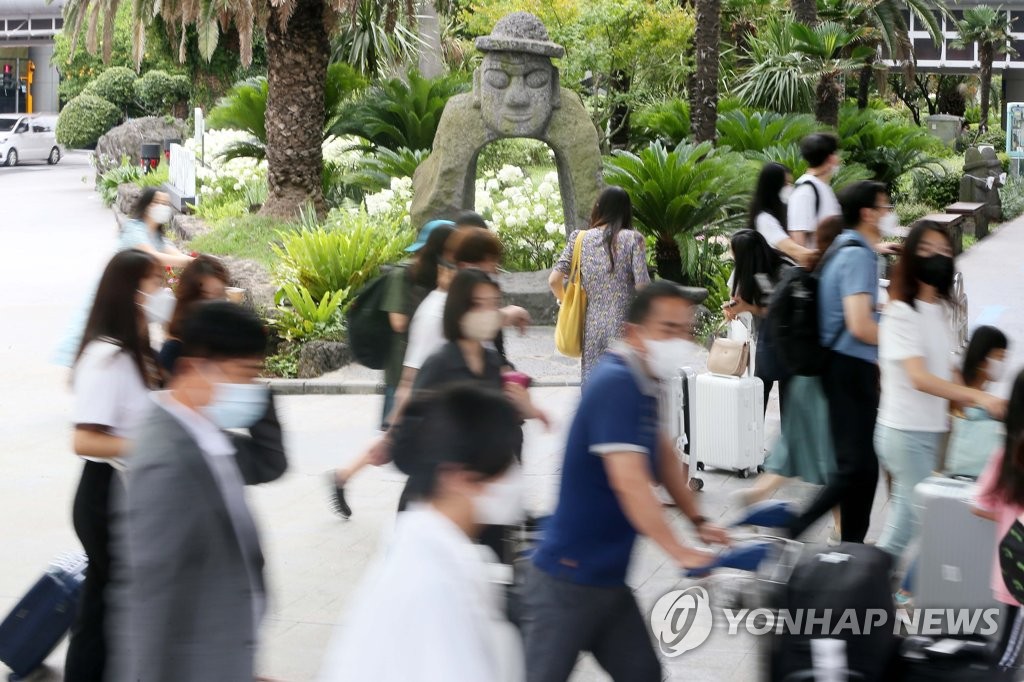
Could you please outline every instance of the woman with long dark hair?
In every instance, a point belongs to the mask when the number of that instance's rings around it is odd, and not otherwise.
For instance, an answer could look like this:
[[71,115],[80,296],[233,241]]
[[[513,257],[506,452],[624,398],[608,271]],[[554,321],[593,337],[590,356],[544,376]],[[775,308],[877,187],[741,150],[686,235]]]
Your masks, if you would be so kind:
[[573,253],[577,239],[582,239],[580,264],[582,285],[587,294],[581,375],[583,383],[611,340],[619,333],[626,316],[626,311],[635,291],[650,283],[650,277],[647,268],[645,243],[642,235],[633,229],[631,201],[625,190],[612,186],[602,191],[592,211],[589,229],[582,231],[575,231],[570,234],[565,247],[549,277],[549,285],[557,300],[562,301],[566,280],[570,275]]
[[74,526],[89,562],[77,619],[72,629],[65,667],[65,679],[70,682],[103,681],[106,660],[105,617],[106,607],[104,594],[109,578],[110,554],[109,537],[111,488],[118,483],[114,470],[126,452],[130,438],[150,406],[147,393],[157,386],[158,374],[148,335],[151,301],[163,282],[163,273],[154,257],[140,250],[129,249],[116,254],[104,271],[73,368],[74,416],[73,451],[85,460],[73,507]]
[[182,270],[175,292],[176,302],[173,314],[167,328],[167,338],[161,348],[159,355],[159,363],[162,370],[168,375],[172,373],[181,349],[180,339],[185,319],[197,302],[207,300],[221,300],[227,298],[226,288],[230,282],[230,275],[227,269],[219,259],[208,255],[200,255]]
[[953,341],[949,317],[950,294],[955,268],[951,239],[940,225],[921,220],[911,229],[889,286],[890,299],[879,324],[879,361],[882,388],[875,435],[875,446],[881,463],[892,478],[892,492],[884,530],[876,546],[899,558],[917,533],[917,513],[912,497],[914,487],[939,467],[939,449],[950,427],[949,412],[950,402],[979,407],[999,419],[1005,411],[1006,401],[964,384],[952,364]]
[[795,263],[808,268],[816,252],[799,244],[790,237],[787,228],[787,202],[793,190],[793,180],[791,172],[784,165],[774,162],[769,162],[764,165],[761,171],[753,194],[747,227],[761,234],[771,247],[791,259]]

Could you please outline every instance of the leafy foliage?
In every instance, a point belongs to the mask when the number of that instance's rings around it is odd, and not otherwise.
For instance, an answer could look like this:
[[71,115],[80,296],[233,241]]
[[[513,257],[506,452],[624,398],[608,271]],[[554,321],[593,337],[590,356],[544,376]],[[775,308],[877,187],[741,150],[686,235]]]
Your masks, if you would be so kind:
[[912,197],[915,201],[923,203],[937,210],[941,210],[946,206],[959,200],[959,191],[960,181],[963,174],[961,159],[954,159],[936,164],[928,170],[920,170],[912,173]]
[[104,205],[109,208],[116,200],[119,185],[138,181],[143,175],[141,166],[130,162],[127,157],[123,157],[120,166],[103,173],[98,179],[96,188]]
[[325,225],[312,229],[304,229],[280,235],[282,244],[271,247],[282,263],[279,271],[281,283],[296,283],[305,287],[313,299],[320,301],[329,292],[343,291],[354,292],[378,273],[382,265],[397,262],[404,254],[404,249],[414,240],[411,230],[398,229],[395,225],[384,225],[369,218],[365,212],[353,214],[336,210],[330,214]]
[[[349,64],[366,77],[374,78],[407,64],[414,63],[423,44],[416,32],[410,26],[413,18],[404,12],[392,19],[386,16],[386,7],[374,0],[357,0],[355,15],[351,21],[345,22],[332,44],[333,60]],[[393,28],[389,28],[389,23],[393,24]]]
[[891,190],[899,177],[908,172],[922,170],[934,173],[937,156],[934,152],[937,140],[922,129],[905,123],[884,120],[871,110],[858,110],[854,107],[846,107],[841,112],[838,130],[843,149],[851,160],[867,167],[873,174],[875,180],[885,183]]
[[402,148],[413,150],[430,149],[445,105],[451,97],[466,90],[469,84],[464,74],[454,74],[435,79],[424,78],[413,69],[408,75],[408,83],[398,78],[389,79],[372,88],[357,100],[348,104],[330,128],[330,133],[339,136],[354,135],[368,140],[374,149],[384,148],[396,151]]
[[161,70],[152,70],[144,73],[133,85],[135,97],[138,103],[146,113],[153,115],[169,113],[174,105],[187,99],[189,94],[190,82],[187,76],[178,74],[173,75]]
[[508,138],[497,140],[485,146],[478,157],[477,166],[478,172],[489,171],[497,171],[507,165],[521,167],[550,165],[553,152],[546,144],[540,141],[526,138]]
[[816,131],[820,128],[811,115],[801,114],[784,115],[765,111],[734,110],[721,114],[717,120],[718,146],[728,146],[733,150],[741,153],[762,151],[773,146],[783,146],[797,143],[804,137]]
[[[806,172],[808,165],[802,156],[796,142],[785,146],[774,146],[760,152],[748,152],[747,157],[755,161],[764,162],[772,161],[781,164],[790,170],[794,178],[798,178]],[[855,162],[849,162],[842,165],[832,179],[831,184],[836,191],[855,182],[872,179],[872,173],[864,166]]]
[[122,114],[115,105],[102,98],[88,94],[82,94],[71,100],[59,114],[56,132],[57,141],[71,148],[85,148],[94,146],[101,136],[119,123]]
[[318,339],[337,333],[340,323],[340,311],[342,303],[348,296],[348,289],[325,293],[317,302],[304,286],[293,283],[282,283],[278,296],[281,300],[278,305],[278,314],[271,322],[285,341],[291,342]]
[[737,152],[716,150],[708,143],[693,145],[684,142],[670,151],[656,141],[637,154],[623,151],[616,151],[606,165],[605,178],[608,183],[620,186],[628,192],[632,201],[634,220],[640,230],[655,237],[657,241],[656,260],[660,276],[680,281],[688,281],[679,249],[682,236],[735,225],[746,210],[749,193],[752,189],[754,168]]
[[1018,176],[1012,176],[1007,179],[1006,184],[998,190],[1002,204],[1003,216],[1006,221],[1012,220],[1024,214],[1024,179]]
[[682,99],[673,99],[664,102],[660,102],[647,108],[638,111],[634,118],[634,122],[641,136],[651,141],[657,140],[669,146],[675,146],[689,138],[690,134],[690,118],[689,103]]
[[95,95],[111,103],[123,112],[127,112],[135,102],[135,91],[134,86],[137,76],[133,70],[127,67],[115,66],[105,70],[94,80],[89,83],[84,90],[85,94]]
[[785,17],[771,17],[749,40],[746,59],[753,65],[741,77],[734,93],[749,106],[781,112],[809,112],[812,108],[816,78],[808,57],[797,49],[797,41],[792,30],[793,21]]
[[393,178],[412,177],[416,169],[429,155],[429,150],[412,150],[404,148],[394,151],[384,147],[362,157],[353,171],[341,174],[340,183],[356,187],[362,192],[376,192],[389,187]]

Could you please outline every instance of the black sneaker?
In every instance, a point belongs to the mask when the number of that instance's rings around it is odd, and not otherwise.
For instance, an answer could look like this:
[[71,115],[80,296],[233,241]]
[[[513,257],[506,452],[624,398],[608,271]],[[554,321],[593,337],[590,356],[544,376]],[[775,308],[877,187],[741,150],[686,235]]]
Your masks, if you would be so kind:
[[348,519],[352,516],[352,511],[345,499],[344,492],[344,486],[338,484],[336,476],[334,472],[329,472],[329,484],[332,491],[330,503],[333,511],[343,518]]

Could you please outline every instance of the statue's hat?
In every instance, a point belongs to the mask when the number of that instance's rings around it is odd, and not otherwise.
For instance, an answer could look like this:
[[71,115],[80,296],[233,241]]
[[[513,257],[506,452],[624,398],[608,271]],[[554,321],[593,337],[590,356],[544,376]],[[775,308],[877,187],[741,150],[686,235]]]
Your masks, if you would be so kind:
[[496,23],[490,35],[477,38],[475,42],[476,48],[483,52],[517,52],[557,58],[563,57],[565,52],[563,47],[551,41],[546,28],[539,18],[527,12],[516,12],[505,16]]

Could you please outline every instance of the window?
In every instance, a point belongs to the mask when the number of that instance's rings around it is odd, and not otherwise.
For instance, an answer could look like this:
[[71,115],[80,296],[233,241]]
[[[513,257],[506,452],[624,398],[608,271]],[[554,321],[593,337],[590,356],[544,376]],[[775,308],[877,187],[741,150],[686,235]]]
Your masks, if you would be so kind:
[[27,122],[22,122],[16,127],[15,133],[25,133],[29,131],[29,126]]

